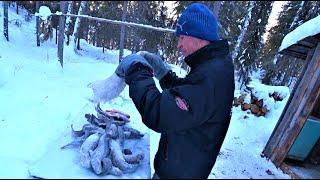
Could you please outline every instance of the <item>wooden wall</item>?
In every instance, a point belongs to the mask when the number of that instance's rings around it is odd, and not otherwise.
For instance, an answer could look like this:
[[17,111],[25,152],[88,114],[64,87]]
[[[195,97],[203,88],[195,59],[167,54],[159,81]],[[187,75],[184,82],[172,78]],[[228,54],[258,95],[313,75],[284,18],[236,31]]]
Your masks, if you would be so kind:
[[302,128],[306,120],[312,111],[316,102],[319,97],[320,93],[320,43],[318,43],[316,47],[309,51],[307,58],[308,63],[305,72],[300,79],[299,83],[296,87],[295,93],[291,95],[291,99],[288,103],[283,113],[280,118],[278,123],[263,152],[266,157],[271,159],[272,162],[278,167],[280,166],[287,154],[289,150]]

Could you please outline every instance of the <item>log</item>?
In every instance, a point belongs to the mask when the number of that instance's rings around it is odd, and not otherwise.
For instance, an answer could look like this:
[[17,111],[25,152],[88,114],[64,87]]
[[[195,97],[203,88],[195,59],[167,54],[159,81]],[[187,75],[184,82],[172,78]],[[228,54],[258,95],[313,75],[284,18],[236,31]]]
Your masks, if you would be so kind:
[[251,104],[245,103],[244,102],[241,106],[241,108],[244,112],[245,111],[251,108]]
[[255,104],[251,104],[251,108],[250,109],[252,114],[258,114],[259,110],[260,111],[259,107]]
[[257,101],[256,102],[255,104],[260,108],[264,107],[263,106],[263,99],[261,99]]
[[264,114],[268,112],[267,106],[265,104],[261,109],[261,110]]

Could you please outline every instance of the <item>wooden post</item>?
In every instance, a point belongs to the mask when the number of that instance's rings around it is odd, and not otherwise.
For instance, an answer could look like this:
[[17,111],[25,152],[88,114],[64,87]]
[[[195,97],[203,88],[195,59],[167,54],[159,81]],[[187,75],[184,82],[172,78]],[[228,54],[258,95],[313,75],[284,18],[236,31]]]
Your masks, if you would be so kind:
[[293,113],[292,118],[293,121],[289,124],[289,128],[286,128],[282,137],[279,142],[279,147],[277,153],[273,154],[273,158],[275,163],[280,165],[284,159],[302,128],[306,120],[312,111],[315,104],[315,100],[313,99],[318,99],[320,93],[319,88],[320,90],[320,43],[318,43],[317,47],[311,60],[308,66],[307,72],[303,75],[306,77],[304,82],[305,84],[303,87],[301,94],[297,94],[301,96],[301,100],[296,103],[300,103],[296,106],[298,108],[292,109]]
[[[38,15],[36,18],[36,40],[38,48],[40,45],[39,31],[40,25],[40,19]],[[36,12],[40,13],[39,12],[40,4],[40,1],[36,1]]]
[[[65,22],[65,18],[66,20],[65,16],[60,16],[59,21],[59,33],[58,50],[58,59],[63,69],[63,54],[64,42],[64,38]],[[60,10],[64,13],[66,13],[66,1],[60,1]]]
[[[122,23],[121,28],[120,36],[120,40],[119,51],[120,49],[119,56],[119,62],[121,62],[123,55],[124,43],[125,31],[125,27]],[[122,21],[125,21],[126,20],[127,8],[127,1],[124,1],[123,4],[123,8]]]
[[4,35],[7,41],[9,41],[8,25],[8,3],[7,1],[3,1],[4,17]]
[[[269,158],[271,157],[271,155],[276,148],[277,146],[277,144],[281,134],[281,130],[277,130],[279,129],[283,129],[286,124],[289,120],[283,118],[289,108],[290,105],[294,96],[295,95],[299,85],[300,85],[302,79],[307,69],[308,65],[305,65],[304,70],[303,68],[302,74],[299,78],[294,87],[286,104],[283,111],[282,112],[276,125],[268,141],[264,150],[263,149],[263,154]],[[315,51],[311,49],[308,54],[307,59],[306,57],[307,64],[308,64],[312,57],[314,52]]]
[[55,44],[59,43],[58,42],[58,27],[57,26],[55,33],[56,31],[55,35],[56,34],[55,38],[56,36],[55,40]]

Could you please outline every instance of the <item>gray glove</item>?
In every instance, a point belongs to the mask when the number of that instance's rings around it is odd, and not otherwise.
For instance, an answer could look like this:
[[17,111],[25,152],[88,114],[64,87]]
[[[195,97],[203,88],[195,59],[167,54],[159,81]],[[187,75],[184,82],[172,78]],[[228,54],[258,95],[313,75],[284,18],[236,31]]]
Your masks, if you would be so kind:
[[126,56],[119,64],[115,72],[117,75],[118,76],[122,78],[125,78],[125,76],[130,67],[135,64],[140,63],[141,63],[146,66],[152,69],[152,68],[148,62],[147,63],[146,59],[139,55],[135,54],[131,54],[131,55]]
[[170,70],[170,66],[163,61],[160,56],[157,55],[146,51],[140,51],[136,54],[142,55],[141,56],[145,58],[150,65],[151,65],[154,72],[155,77],[159,80],[161,80]]

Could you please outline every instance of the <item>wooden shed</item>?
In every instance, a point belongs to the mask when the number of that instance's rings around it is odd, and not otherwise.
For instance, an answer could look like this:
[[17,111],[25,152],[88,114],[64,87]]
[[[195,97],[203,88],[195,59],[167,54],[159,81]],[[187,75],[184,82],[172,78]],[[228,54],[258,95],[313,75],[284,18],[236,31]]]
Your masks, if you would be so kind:
[[[294,175],[294,177],[301,178],[305,178],[298,175],[294,170],[294,166],[289,166],[287,162],[292,162],[289,157],[289,153],[293,146],[298,143],[299,135],[302,146],[300,146],[300,151],[307,146],[302,144],[309,142],[311,138],[306,135],[301,141],[302,132],[303,128],[306,128],[307,121],[311,118],[319,120],[320,125],[320,44],[320,33],[305,37],[279,52],[281,54],[302,59],[307,62],[302,74],[300,76],[291,93],[288,101],[271,135],[262,153],[262,155],[269,159],[278,167],[279,167],[286,172]],[[312,147],[308,154],[308,160],[317,160],[319,164],[315,163],[309,172],[314,171],[319,173],[311,173],[310,178],[320,178],[320,143],[319,137],[314,137],[316,142]],[[299,161],[294,160],[293,165],[301,164],[307,160]],[[308,133],[308,130],[304,130]],[[300,165],[305,167],[305,165]]]

